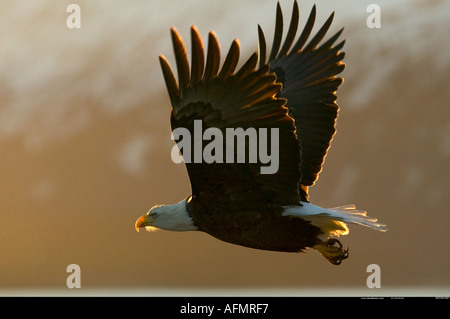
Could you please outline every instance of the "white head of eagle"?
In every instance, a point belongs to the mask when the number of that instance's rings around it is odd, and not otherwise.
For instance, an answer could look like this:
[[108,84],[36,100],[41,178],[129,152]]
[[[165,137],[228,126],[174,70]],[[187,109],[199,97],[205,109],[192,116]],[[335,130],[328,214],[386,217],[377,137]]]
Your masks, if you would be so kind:
[[[227,161],[207,162],[201,161],[185,162],[191,185],[192,195],[176,204],[155,206],[145,215],[139,218],[135,225],[137,231],[144,226],[147,230],[160,229],[179,231],[203,231],[223,241],[257,249],[287,252],[301,252],[308,248],[316,249],[332,264],[338,265],[348,257],[348,248],[344,248],[336,237],[348,234],[347,224],[356,224],[385,232],[385,226],[352,205],[348,205],[327,209],[309,203],[308,188],[314,184],[318,177],[335,131],[335,123],[338,113],[335,93],[344,79],[337,76],[344,68],[342,49],[345,41],[336,42],[343,29],[319,45],[333,21],[334,12],[310,40],[317,10],[314,5],[302,31],[296,40],[299,18],[298,4],[295,0],[288,30],[283,42],[283,16],[279,2],[277,6],[274,37],[270,54],[266,56],[266,41],[262,29],[258,26],[259,48],[236,72],[240,51],[239,42],[234,39],[220,69],[220,49],[216,35],[210,31],[206,55],[197,27],[191,26],[191,66],[181,37],[175,28],[171,28],[171,33],[178,73],[178,82],[166,58],[160,55],[160,61],[172,107],[171,120],[172,130],[183,128],[190,132],[194,131],[194,121],[201,120],[203,131],[211,128],[224,132],[228,128],[260,128],[275,129],[278,135],[278,170],[272,174],[260,174],[260,167],[265,164],[260,161]],[[214,141],[203,141],[202,147],[210,147]],[[249,148],[248,138],[243,145]],[[190,154],[197,151],[193,145]]]

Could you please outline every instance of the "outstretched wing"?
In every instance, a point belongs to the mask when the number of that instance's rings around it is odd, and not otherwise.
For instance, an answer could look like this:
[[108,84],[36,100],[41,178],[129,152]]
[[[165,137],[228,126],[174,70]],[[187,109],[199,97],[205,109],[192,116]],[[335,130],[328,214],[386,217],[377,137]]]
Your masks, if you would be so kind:
[[321,45],[317,46],[331,25],[334,12],[311,40],[307,43],[315,22],[316,8],[313,7],[305,26],[297,41],[293,44],[299,21],[299,13],[297,1],[295,1],[288,31],[282,46],[281,41],[283,33],[283,17],[279,2],[277,8],[275,30],[272,48],[267,63],[266,58],[266,44],[264,34],[260,26],[258,25],[260,58],[259,68],[264,68],[268,64],[277,77],[277,81],[283,84],[283,90],[276,96],[286,98],[290,116],[294,118],[297,131],[297,135],[301,145],[302,154],[301,159],[302,189],[307,192],[307,187],[313,185],[317,179],[335,131],[335,123],[338,113],[338,108],[335,92],[344,80],[336,75],[343,71],[345,66],[341,61],[345,55],[341,51],[345,41],[333,46],[335,42],[342,33],[342,29]]
[[[257,203],[298,204],[300,199],[298,190],[300,179],[300,148],[295,132],[294,121],[288,114],[284,99],[275,96],[280,92],[281,84],[277,83],[275,75],[269,71],[269,66],[261,66],[257,71],[258,54],[253,54],[243,66],[235,73],[235,69],[239,59],[239,44],[236,40],[232,43],[222,67],[220,70],[220,48],[214,32],[209,33],[206,61],[202,42],[197,30],[193,25],[191,29],[192,47],[191,67],[189,67],[186,49],[178,32],[172,27],[171,32],[178,73],[178,82],[165,57],[160,56],[160,61],[173,109],[171,117],[172,129],[185,128],[191,133],[191,154],[196,151],[194,143],[202,142],[204,148],[208,142],[195,139],[195,120],[201,120],[202,133],[209,128],[219,129],[225,137],[227,129],[241,128],[245,130],[253,128],[257,131],[265,128],[269,133],[275,128],[279,134],[277,154],[279,165],[275,174],[261,174],[260,167],[268,165],[261,162],[259,156],[256,164],[247,160],[243,163],[217,162],[207,163],[203,160],[197,163],[191,158],[187,160],[185,151],[183,154],[191,183],[193,197],[206,196],[227,201],[240,201],[239,205],[253,206]],[[249,150],[249,139],[245,139],[245,147]],[[227,151],[224,142],[223,153]],[[211,197],[220,192],[220,196]]]

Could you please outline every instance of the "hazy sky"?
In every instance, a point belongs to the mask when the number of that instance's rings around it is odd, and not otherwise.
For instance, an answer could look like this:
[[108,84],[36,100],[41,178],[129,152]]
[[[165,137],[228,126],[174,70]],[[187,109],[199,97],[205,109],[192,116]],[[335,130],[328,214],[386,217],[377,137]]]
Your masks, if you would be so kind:
[[[374,1],[317,1],[316,30],[334,10],[335,16],[329,36],[344,26],[345,80],[337,95],[341,107],[337,133],[319,180],[311,191],[314,204],[330,207],[354,203],[387,224],[390,230],[383,234],[353,227],[342,241],[350,246],[350,258],[338,267],[331,266],[313,251],[303,255],[257,251],[224,243],[204,234],[160,232],[136,234],[133,222],[155,204],[176,203],[190,193],[188,177],[183,166],[172,163],[169,118],[170,107],[157,57],[163,53],[174,66],[169,29],[175,25],[189,45],[189,26],[196,24],[205,40],[210,29],[216,31],[223,51],[235,37],[240,39],[243,59],[257,49],[257,24],[261,25],[271,40],[274,25],[276,1],[111,1],[42,1],[1,1],[0,8],[0,201],[0,290],[7,292],[14,288],[45,288],[66,289],[66,266],[75,262],[81,266],[83,287],[94,289],[108,287],[133,289],[178,288],[190,289],[210,287],[289,288],[305,293],[305,289],[351,287],[366,290],[367,266],[374,263],[381,266],[383,288],[450,289],[450,264],[446,226],[449,221],[446,199],[449,191],[450,126],[449,93],[450,50],[446,33],[449,28],[450,5],[448,1],[376,1],[381,9],[381,29],[367,28],[367,6]],[[81,9],[81,29],[67,29],[67,5],[77,2]],[[300,22],[304,24],[314,1],[300,1]],[[287,26],[293,2],[284,0],[281,2]]]

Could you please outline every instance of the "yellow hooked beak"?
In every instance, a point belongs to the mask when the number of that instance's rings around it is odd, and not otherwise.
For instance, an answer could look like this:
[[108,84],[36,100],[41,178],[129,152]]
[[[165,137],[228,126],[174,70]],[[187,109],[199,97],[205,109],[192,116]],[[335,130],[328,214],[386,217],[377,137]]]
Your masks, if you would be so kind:
[[135,226],[136,231],[139,232],[140,228],[141,228],[145,227],[148,231],[149,228],[152,228],[151,224],[153,221],[153,219],[148,215],[143,215],[136,221]]

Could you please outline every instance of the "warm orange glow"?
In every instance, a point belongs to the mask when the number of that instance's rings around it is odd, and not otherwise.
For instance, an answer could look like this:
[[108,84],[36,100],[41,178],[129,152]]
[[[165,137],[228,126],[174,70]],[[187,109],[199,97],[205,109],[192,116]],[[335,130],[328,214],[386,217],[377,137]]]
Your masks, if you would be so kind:
[[140,228],[145,227],[147,230],[147,227],[150,227],[150,224],[148,220],[148,216],[147,215],[143,215],[136,221],[135,226],[136,231],[139,232]]

